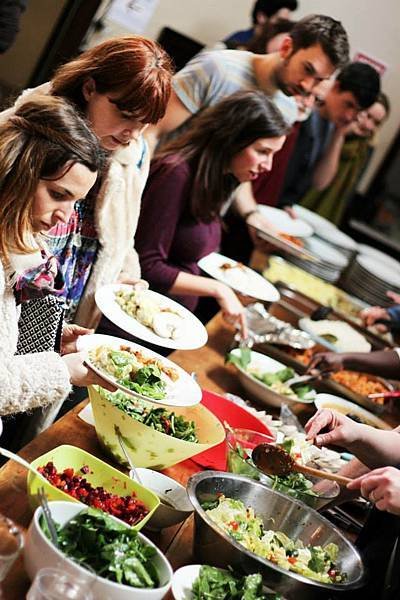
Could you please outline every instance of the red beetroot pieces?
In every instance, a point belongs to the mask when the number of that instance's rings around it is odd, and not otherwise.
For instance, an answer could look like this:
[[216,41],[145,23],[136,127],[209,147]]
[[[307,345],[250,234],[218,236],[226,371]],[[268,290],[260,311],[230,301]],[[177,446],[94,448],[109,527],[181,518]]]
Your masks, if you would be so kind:
[[[78,500],[91,507],[102,510],[120,519],[130,525],[134,525],[143,519],[149,512],[143,502],[135,498],[134,492],[130,495],[122,497],[107,491],[102,487],[95,487],[72,468],[66,468],[63,472],[59,472],[51,461],[45,465],[37,469],[52,485]],[[88,466],[83,466],[79,471],[85,474],[91,471]]]

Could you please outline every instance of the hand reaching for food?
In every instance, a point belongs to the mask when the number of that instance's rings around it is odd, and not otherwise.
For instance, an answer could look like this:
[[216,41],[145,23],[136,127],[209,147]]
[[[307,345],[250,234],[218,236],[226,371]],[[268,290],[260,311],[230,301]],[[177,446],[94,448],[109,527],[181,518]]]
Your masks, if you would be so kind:
[[[390,316],[387,311],[387,310],[381,307],[376,306],[374,307],[366,308],[360,312],[360,316],[365,326],[368,327],[375,325],[376,321],[383,319],[385,320],[389,320]],[[378,331],[385,332],[387,331],[387,327],[383,324],[377,324],[376,327]]]
[[321,409],[304,425],[308,440],[313,440],[317,446],[336,445],[342,446],[346,448],[361,437],[360,433],[365,426],[358,423],[346,416],[329,409]]
[[217,281],[217,293],[215,297],[221,308],[225,320],[230,323],[238,326],[241,332],[242,338],[247,338],[248,334],[248,331],[245,313],[245,309],[236,295],[231,288],[224,284]]
[[386,294],[387,297],[392,300],[394,304],[400,304],[400,294],[397,293],[392,291],[387,291]]
[[345,368],[344,363],[344,354],[337,353],[333,352],[324,352],[322,353],[316,353],[308,365],[306,373],[309,374],[316,374],[313,372],[317,371],[332,372],[341,370]]
[[353,480],[347,487],[352,490],[360,490],[362,496],[374,503],[377,510],[385,511],[400,516],[400,470],[394,467],[389,466],[372,470],[372,471]]

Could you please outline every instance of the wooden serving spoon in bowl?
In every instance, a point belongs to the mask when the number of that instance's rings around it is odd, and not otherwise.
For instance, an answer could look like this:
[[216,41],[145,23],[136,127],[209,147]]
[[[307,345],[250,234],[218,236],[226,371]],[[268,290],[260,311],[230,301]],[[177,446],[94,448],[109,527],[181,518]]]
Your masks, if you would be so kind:
[[308,476],[336,481],[340,485],[345,487],[352,480],[346,477],[299,464],[293,459],[291,455],[282,448],[272,444],[263,443],[255,447],[252,452],[252,459],[257,468],[266,475],[281,476],[285,476],[292,472],[298,472]]

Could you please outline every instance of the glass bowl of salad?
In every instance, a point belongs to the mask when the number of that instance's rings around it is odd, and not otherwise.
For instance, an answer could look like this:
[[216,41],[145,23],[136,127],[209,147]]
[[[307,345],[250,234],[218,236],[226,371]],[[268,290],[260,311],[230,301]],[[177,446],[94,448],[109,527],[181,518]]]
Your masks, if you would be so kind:
[[[232,429],[227,432],[226,439],[228,448],[227,461],[227,471],[246,476],[282,493],[301,501],[316,510],[320,509],[333,499],[339,495],[340,489],[339,485],[335,482],[328,480],[312,478],[306,478],[302,473],[292,473],[285,477],[269,476],[262,473],[254,464],[251,457],[252,451],[259,443],[270,443],[270,439],[263,439],[268,436],[250,430],[242,429]],[[286,440],[286,450],[290,452],[291,440]]]

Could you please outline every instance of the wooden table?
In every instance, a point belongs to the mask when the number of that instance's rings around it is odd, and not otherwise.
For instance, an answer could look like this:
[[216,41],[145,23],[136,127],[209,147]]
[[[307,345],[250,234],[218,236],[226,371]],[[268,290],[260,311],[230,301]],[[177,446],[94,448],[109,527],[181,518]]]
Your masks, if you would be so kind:
[[[224,355],[232,340],[232,329],[225,325],[219,314],[208,325],[209,341],[205,347],[192,351],[175,351],[170,358],[189,372],[196,371],[201,386],[212,391],[223,393],[227,391],[240,394],[242,391],[233,371],[224,366]],[[77,446],[108,462],[97,441],[94,428],[80,419],[77,415],[88,401],[83,401],[22,449],[19,454],[30,462],[39,456],[62,444],[69,444]],[[27,528],[32,517],[32,511],[29,505],[26,490],[26,469],[9,460],[0,470],[0,512],[10,518],[23,529]],[[164,530],[159,534],[149,535],[167,555],[174,568],[190,562],[192,531],[192,519],[188,519],[185,524]],[[29,586],[21,558],[14,566],[3,584],[3,600],[22,600]],[[163,471],[185,485],[190,476],[201,468],[189,460]]]
[[[241,395],[243,391],[232,368],[224,366],[224,356],[232,341],[233,332],[223,321],[221,315],[216,315],[209,323],[207,327],[209,338],[207,345],[200,349],[191,351],[176,351],[169,357],[188,372],[196,371],[201,387],[219,393],[229,392]],[[108,462],[97,441],[94,428],[80,419],[77,415],[88,401],[84,401],[69,412],[21,450],[20,455],[30,462],[39,456],[62,444],[69,444],[77,446]],[[28,526],[32,516],[26,491],[26,470],[10,460],[0,470],[0,512],[10,518],[25,530]],[[192,562],[193,519],[189,518],[184,524],[163,530],[160,534],[149,535],[167,556],[174,569]],[[21,558],[14,566],[3,584],[3,600],[22,600],[29,586]],[[200,469],[193,461],[189,460],[163,471],[185,485],[188,478]],[[303,421],[309,416],[309,406],[305,409],[300,405],[294,405],[294,410]]]

